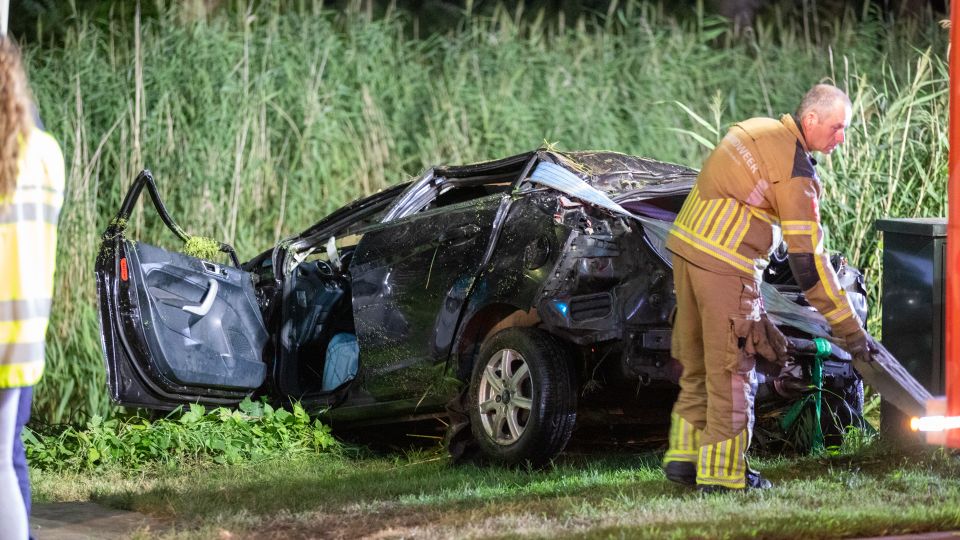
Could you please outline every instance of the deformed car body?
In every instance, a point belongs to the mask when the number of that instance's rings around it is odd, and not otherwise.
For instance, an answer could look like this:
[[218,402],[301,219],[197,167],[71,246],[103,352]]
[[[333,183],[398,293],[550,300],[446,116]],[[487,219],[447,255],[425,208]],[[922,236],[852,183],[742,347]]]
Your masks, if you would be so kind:
[[[663,247],[666,232],[696,178],[695,169],[612,152],[563,152],[545,149],[476,165],[431,168],[416,179],[354,202],[242,264],[227,244],[220,245],[232,262],[204,260],[131,240],[123,226],[145,186],[163,220],[182,240],[188,237],[165,210],[149,171],[141,173],[104,235],[96,266],[103,346],[111,398],[120,404],[164,410],[190,402],[230,406],[253,394],[281,403],[296,399],[337,426],[393,422],[447,414],[452,418],[451,440],[468,441],[497,462],[544,464],[563,450],[578,420],[598,413],[642,420],[654,406],[669,407],[681,371],[670,355],[670,315],[675,303],[669,254]],[[805,303],[783,259],[775,255],[762,290],[767,310],[787,335],[805,338],[829,335],[829,325]],[[810,388],[809,358],[782,367],[760,360],[758,403],[790,404]],[[862,383],[841,350],[823,363],[823,387],[855,413],[862,407]],[[866,304],[861,274],[835,258],[841,279],[864,319]]]

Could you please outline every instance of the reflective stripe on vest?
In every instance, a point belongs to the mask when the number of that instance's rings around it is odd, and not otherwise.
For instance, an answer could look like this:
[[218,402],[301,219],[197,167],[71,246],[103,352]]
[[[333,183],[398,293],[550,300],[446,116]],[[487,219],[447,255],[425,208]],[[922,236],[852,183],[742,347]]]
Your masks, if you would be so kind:
[[750,274],[755,272],[755,262],[736,251],[749,229],[749,221],[754,212],[735,199],[716,199],[706,200],[701,198],[698,187],[694,186],[687,198],[671,230],[671,235],[699,250]]

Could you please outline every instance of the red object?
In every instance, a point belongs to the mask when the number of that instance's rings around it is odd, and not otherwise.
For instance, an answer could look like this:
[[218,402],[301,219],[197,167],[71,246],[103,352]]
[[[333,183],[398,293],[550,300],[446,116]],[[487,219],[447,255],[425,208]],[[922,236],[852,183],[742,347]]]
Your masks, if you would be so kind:
[[128,275],[127,260],[125,257],[120,259],[120,277],[122,281],[128,281]]
[[[957,330],[960,325],[960,283],[957,278],[960,271],[960,74],[960,6],[960,2],[954,0],[951,4],[951,15],[949,65],[950,150],[949,156],[947,244],[946,249],[946,318],[945,323],[946,367],[945,372],[947,411],[947,416],[960,416],[960,335]],[[947,430],[947,446],[960,448],[960,429]]]

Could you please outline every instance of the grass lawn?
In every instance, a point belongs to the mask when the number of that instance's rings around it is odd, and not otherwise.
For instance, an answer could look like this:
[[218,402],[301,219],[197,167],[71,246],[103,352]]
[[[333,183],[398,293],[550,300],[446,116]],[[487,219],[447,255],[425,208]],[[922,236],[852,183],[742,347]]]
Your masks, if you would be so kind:
[[[33,472],[36,501],[92,500],[108,506],[138,511],[158,518],[168,525],[161,538],[193,538],[418,537],[500,537],[675,538],[700,537],[825,538],[960,529],[960,456],[937,449],[895,452],[875,442],[860,449],[835,456],[761,459],[754,462],[777,486],[771,491],[703,496],[665,481],[658,467],[659,453],[597,453],[565,455],[546,472],[451,464],[444,453],[420,451],[386,456],[354,451],[234,466],[178,466],[137,471],[103,470],[92,473]],[[142,531],[142,537],[157,537],[159,531]]]

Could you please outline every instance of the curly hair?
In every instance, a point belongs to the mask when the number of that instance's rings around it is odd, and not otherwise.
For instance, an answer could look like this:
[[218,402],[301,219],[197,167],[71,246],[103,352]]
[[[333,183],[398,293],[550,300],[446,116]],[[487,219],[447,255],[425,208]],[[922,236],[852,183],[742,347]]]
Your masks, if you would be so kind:
[[31,102],[26,77],[22,63],[20,50],[16,43],[8,37],[1,37],[0,42],[0,201],[7,199],[16,187],[21,146],[33,125],[30,109]]

